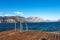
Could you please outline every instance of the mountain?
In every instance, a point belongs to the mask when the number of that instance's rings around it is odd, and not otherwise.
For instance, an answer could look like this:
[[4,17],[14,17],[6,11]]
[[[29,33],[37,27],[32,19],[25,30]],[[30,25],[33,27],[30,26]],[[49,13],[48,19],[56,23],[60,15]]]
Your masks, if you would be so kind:
[[29,17],[27,18],[26,18],[28,22],[43,22],[46,21],[42,18],[36,17]]
[[58,22],[58,20],[45,20],[45,22]]
[[12,23],[17,22],[21,22],[19,21],[24,22],[25,20],[25,18],[24,17],[16,16],[6,16],[4,17],[0,17],[0,23],[7,22]]
[[0,15],[0,23],[7,22],[11,23],[18,22],[60,22],[60,20],[44,20],[43,18],[35,17],[27,17],[27,18],[19,16],[7,16],[1,17]]
[[3,17],[0,17],[0,23],[5,22],[13,23],[14,22],[44,22],[44,19],[37,17],[29,17],[27,18],[19,16],[7,16]]
[[60,19],[57,21],[60,22]]

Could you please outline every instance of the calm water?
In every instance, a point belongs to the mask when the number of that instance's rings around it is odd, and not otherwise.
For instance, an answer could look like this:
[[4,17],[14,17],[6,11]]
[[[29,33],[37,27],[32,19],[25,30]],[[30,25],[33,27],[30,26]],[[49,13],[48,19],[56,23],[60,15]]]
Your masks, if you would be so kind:
[[[30,30],[39,30],[52,32],[54,31],[55,33],[55,31],[59,32],[60,30],[60,22],[36,22],[34,23],[30,22],[32,23],[27,23],[29,31]],[[0,23],[0,31],[1,31],[7,30],[14,29],[15,25],[15,23]],[[26,26],[25,23],[22,23],[23,27],[23,30],[26,30]],[[20,25],[20,23],[16,23],[17,28],[19,29]]]

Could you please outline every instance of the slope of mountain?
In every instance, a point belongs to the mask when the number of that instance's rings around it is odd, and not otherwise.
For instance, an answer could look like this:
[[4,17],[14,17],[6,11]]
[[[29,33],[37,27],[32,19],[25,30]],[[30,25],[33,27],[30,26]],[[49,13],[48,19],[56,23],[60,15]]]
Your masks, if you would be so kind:
[[16,16],[6,16],[4,17],[0,17],[0,23],[5,22],[13,23],[14,22],[20,22],[21,20],[21,22],[25,21],[25,18],[24,17]]
[[43,18],[35,17],[28,17],[27,20],[29,22],[44,22],[45,20]]
[[56,21],[58,20],[44,20],[43,18],[35,17],[27,17],[27,18],[19,16],[9,16],[1,17],[0,15],[0,23],[5,22],[13,23],[16,22],[60,22],[60,20]]
[[44,20],[44,19],[36,17],[30,17],[26,18],[18,16],[6,16],[4,17],[0,17],[0,23],[5,22],[13,23],[14,22],[43,22]]
[[60,22],[60,19],[57,21]]

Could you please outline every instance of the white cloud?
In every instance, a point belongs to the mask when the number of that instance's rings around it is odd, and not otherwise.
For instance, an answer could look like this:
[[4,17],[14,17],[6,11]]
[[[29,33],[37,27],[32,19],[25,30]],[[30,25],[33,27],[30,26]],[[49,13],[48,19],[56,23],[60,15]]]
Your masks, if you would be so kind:
[[10,14],[6,14],[3,16],[12,16]]
[[23,15],[23,12],[15,12],[16,15]]
[[3,16],[14,16],[16,15],[10,14],[6,14]]
[[0,16],[12,16],[14,15],[7,13],[9,14],[4,14],[4,12],[0,12]]
[[0,11],[0,16],[17,16],[15,15],[22,16],[23,14],[23,12],[17,12],[19,11],[15,12],[3,14],[5,13],[1,12]]

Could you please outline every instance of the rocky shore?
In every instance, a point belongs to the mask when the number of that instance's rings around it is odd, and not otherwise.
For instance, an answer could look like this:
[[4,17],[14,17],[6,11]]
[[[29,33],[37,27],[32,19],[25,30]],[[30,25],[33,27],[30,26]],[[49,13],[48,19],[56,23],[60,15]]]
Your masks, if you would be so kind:
[[0,40],[43,40],[44,37],[46,40],[60,40],[60,34],[52,32],[46,32],[38,31],[34,30],[36,31],[32,30],[20,32],[18,29],[16,33],[14,30],[8,30],[10,31],[6,31],[0,32]]

